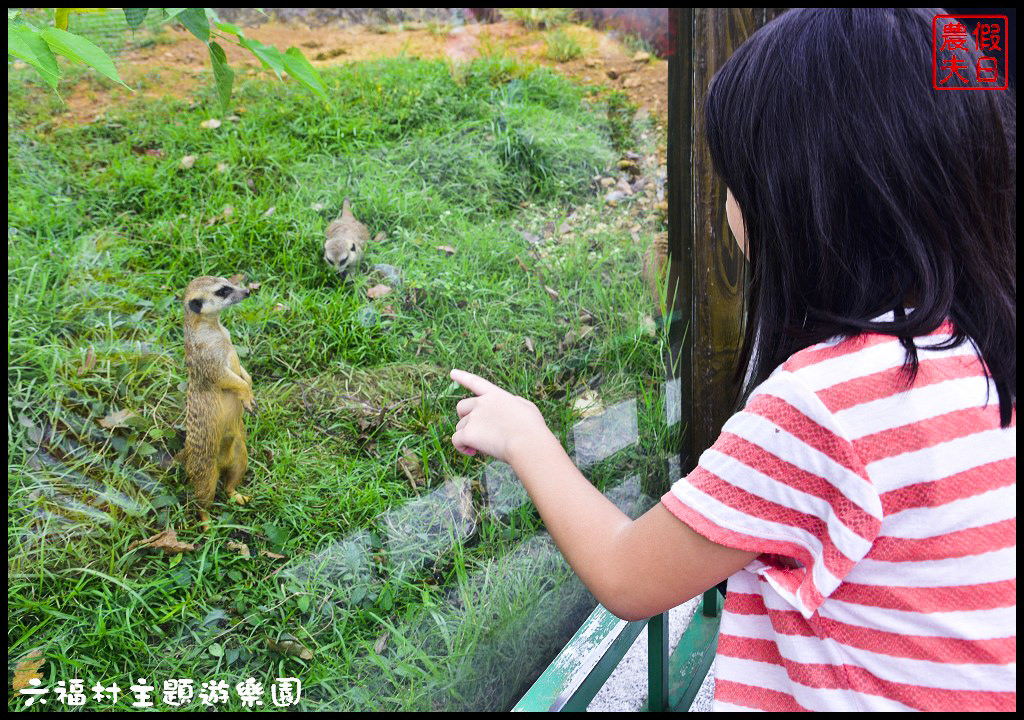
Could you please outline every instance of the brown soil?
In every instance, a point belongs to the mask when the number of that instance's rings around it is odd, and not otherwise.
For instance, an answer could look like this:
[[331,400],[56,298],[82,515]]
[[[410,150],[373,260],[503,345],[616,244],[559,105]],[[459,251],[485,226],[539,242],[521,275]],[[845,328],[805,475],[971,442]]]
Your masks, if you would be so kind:
[[[551,67],[579,81],[621,88],[635,103],[660,119],[665,125],[667,86],[667,62],[656,58],[635,60],[632,54],[609,35],[583,26],[570,26],[565,30],[584,50],[584,56],[562,64],[545,57],[547,46],[542,32],[527,30],[515,23],[473,24],[457,27],[450,32],[407,24],[402,28],[331,27],[311,28],[299,23],[266,22],[257,28],[245,28],[247,35],[281,50],[297,45],[316,67],[405,54],[429,59],[444,58],[459,64],[479,54],[482,48],[503,48],[507,53]],[[122,78],[136,93],[86,80],[62,91],[68,112],[57,121],[64,125],[90,122],[98,115],[135,97],[171,95],[183,98],[212,83],[208,53],[200,41],[184,30],[167,32],[157,45],[124,53],[115,60]],[[261,73],[259,61],[239,46],[223,42],[228,61],[238,76],[245,72]]]

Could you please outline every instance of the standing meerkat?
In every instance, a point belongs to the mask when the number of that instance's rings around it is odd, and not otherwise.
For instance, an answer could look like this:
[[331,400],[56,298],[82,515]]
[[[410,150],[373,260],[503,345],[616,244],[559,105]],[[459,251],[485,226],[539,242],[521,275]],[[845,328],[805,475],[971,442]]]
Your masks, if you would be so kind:
[[240,364],[228,331],[218,320],[220,311],[249,297],[249,290],[221,277],[202,276],[193,280],[186,289],[184,299],[184,325],[185,355],[188,383],[186,398],[186,438],[183,458],[188,478],[200,507],[200,517],[204,523],[209,520],[208,510],[214,498],[219,478],[225,476],[225,494],[238,504],[244,504],[250,499],[235,490],[247,470],[247,452],[242,409],[253,410],[254,402],[251,377]]
[[341,278],[345,278],[349,272],[357,269],[369,239],[368,229],[354,217],[351,211],[349,199],[345,197],[341,216],[329,224],[326,231],[326,237],[324,245],[324,259],[328,264]]

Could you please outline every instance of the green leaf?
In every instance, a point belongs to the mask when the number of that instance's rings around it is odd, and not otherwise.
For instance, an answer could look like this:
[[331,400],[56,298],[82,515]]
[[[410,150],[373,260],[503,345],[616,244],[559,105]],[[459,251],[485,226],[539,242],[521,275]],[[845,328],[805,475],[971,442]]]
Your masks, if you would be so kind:
[[223,111],[227,112],[229,107],[234,76],[233,72],[227,63],[226,54],[219,44],[215,42],[210,42],[209,47],[215,80]]
[[240,37],[244,37],[243,31],[235,25],[229,22],[215,21],[215,24],[217,28],[223,31]]
[[133,32],[139,28],[145,19],[149,9],[147,8],[123,8],[127,24]]
[[60,29],[67,30],[71,9],[67,8],[55,8],[55,26]]
[[285,68],[289,74],[309,89],[327,104],[328,101],[326,90],[318,73],[297,47],[290,47],[283,56]]
[[223,656],[224,652],[223,647],[218,643],[213,643],[208,649],[209,654],[213,656],[218,658]]
[[209,41],[210,34],[209,23],[203,8],[186,8],[173,16],[194,35],[205,43]]
[[215,608],[209,612],[201,622],[202,626],[206,627],[221,621],[228,620],[229,618],[227,612],[219,608]]
[[297,606],[301,612],[306,613],[309,608],[310,600],[308,595],[303,595],[297,598]]
[[34,68],[52,89],[56,90],[59,72],[55,57],[47,44],[34,29],[27,25],[15,25],[8,21],[8,53],[24,61]]
[[138,453],[144,456],[149,456],[154,454],[158,451],[155,447],[145,442],[140,442],[137,448]]
[[112,61],[106,53],[90,41],[84,38],[56,28],[47,27],[41,30],[39,34],[53,52],[57,54],[63,55],[73,61],[82,63],[91,67],[110,79],[131,90],[120,78]]
[[240,37],[240,44],[252,52],[255,57],[260,60],[264,67],[274,72],[280,80],[281,74],[284,70],[284,60],[280,52],[274,47],[266,45],[256,40],[244,37]]
[[154,509],[171,506],[177,504],[178,500],[174,495],[160,495],[149,502]]
[[288,531],[281,527],[271,523],[264,523],[263,528],[264,532],[273,544],[279,546],[283,546],[287,541],[289,537]]

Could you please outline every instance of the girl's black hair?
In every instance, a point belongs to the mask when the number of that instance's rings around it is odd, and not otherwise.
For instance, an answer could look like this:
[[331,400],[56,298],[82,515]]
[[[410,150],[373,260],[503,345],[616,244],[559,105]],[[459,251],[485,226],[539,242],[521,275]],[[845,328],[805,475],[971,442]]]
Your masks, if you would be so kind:
[[[710,86],[705,107],[706,132],[714,165],[735,197],[744,219],[748,252],[749,314],[736,379],[749,374],[743,397],[796,351],[835,336],[874,332],[899,337],[907,351],[905,369],[909,383],[917,375],[918,357],[913,338],[933,331],[948,318],[955,331],[946,348],[972,341],[998,392],[1001,426],[1008,427],[1016,399],[1015,90],[937,90],[932,86],[932,18],[943,10],[885,9],[797,9],[786,12],[753,34],[718,71]],[[892,321],[870,321],[892,310]],[[971,70],[978,54],[971,50]]]

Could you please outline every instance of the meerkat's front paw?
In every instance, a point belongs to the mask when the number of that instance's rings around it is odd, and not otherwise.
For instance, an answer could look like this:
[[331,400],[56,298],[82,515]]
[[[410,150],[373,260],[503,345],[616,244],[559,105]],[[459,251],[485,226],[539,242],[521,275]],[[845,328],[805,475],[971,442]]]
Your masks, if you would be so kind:
[[249,393],[241,396],[241,401],[245,410],[251,413],[255,414],[256,406],[254,396],[251,390]]
[[239,505],[246,505],[250,500],[252,496],[243,495],[236,491],[231,494],[230,499],[234,502]]

